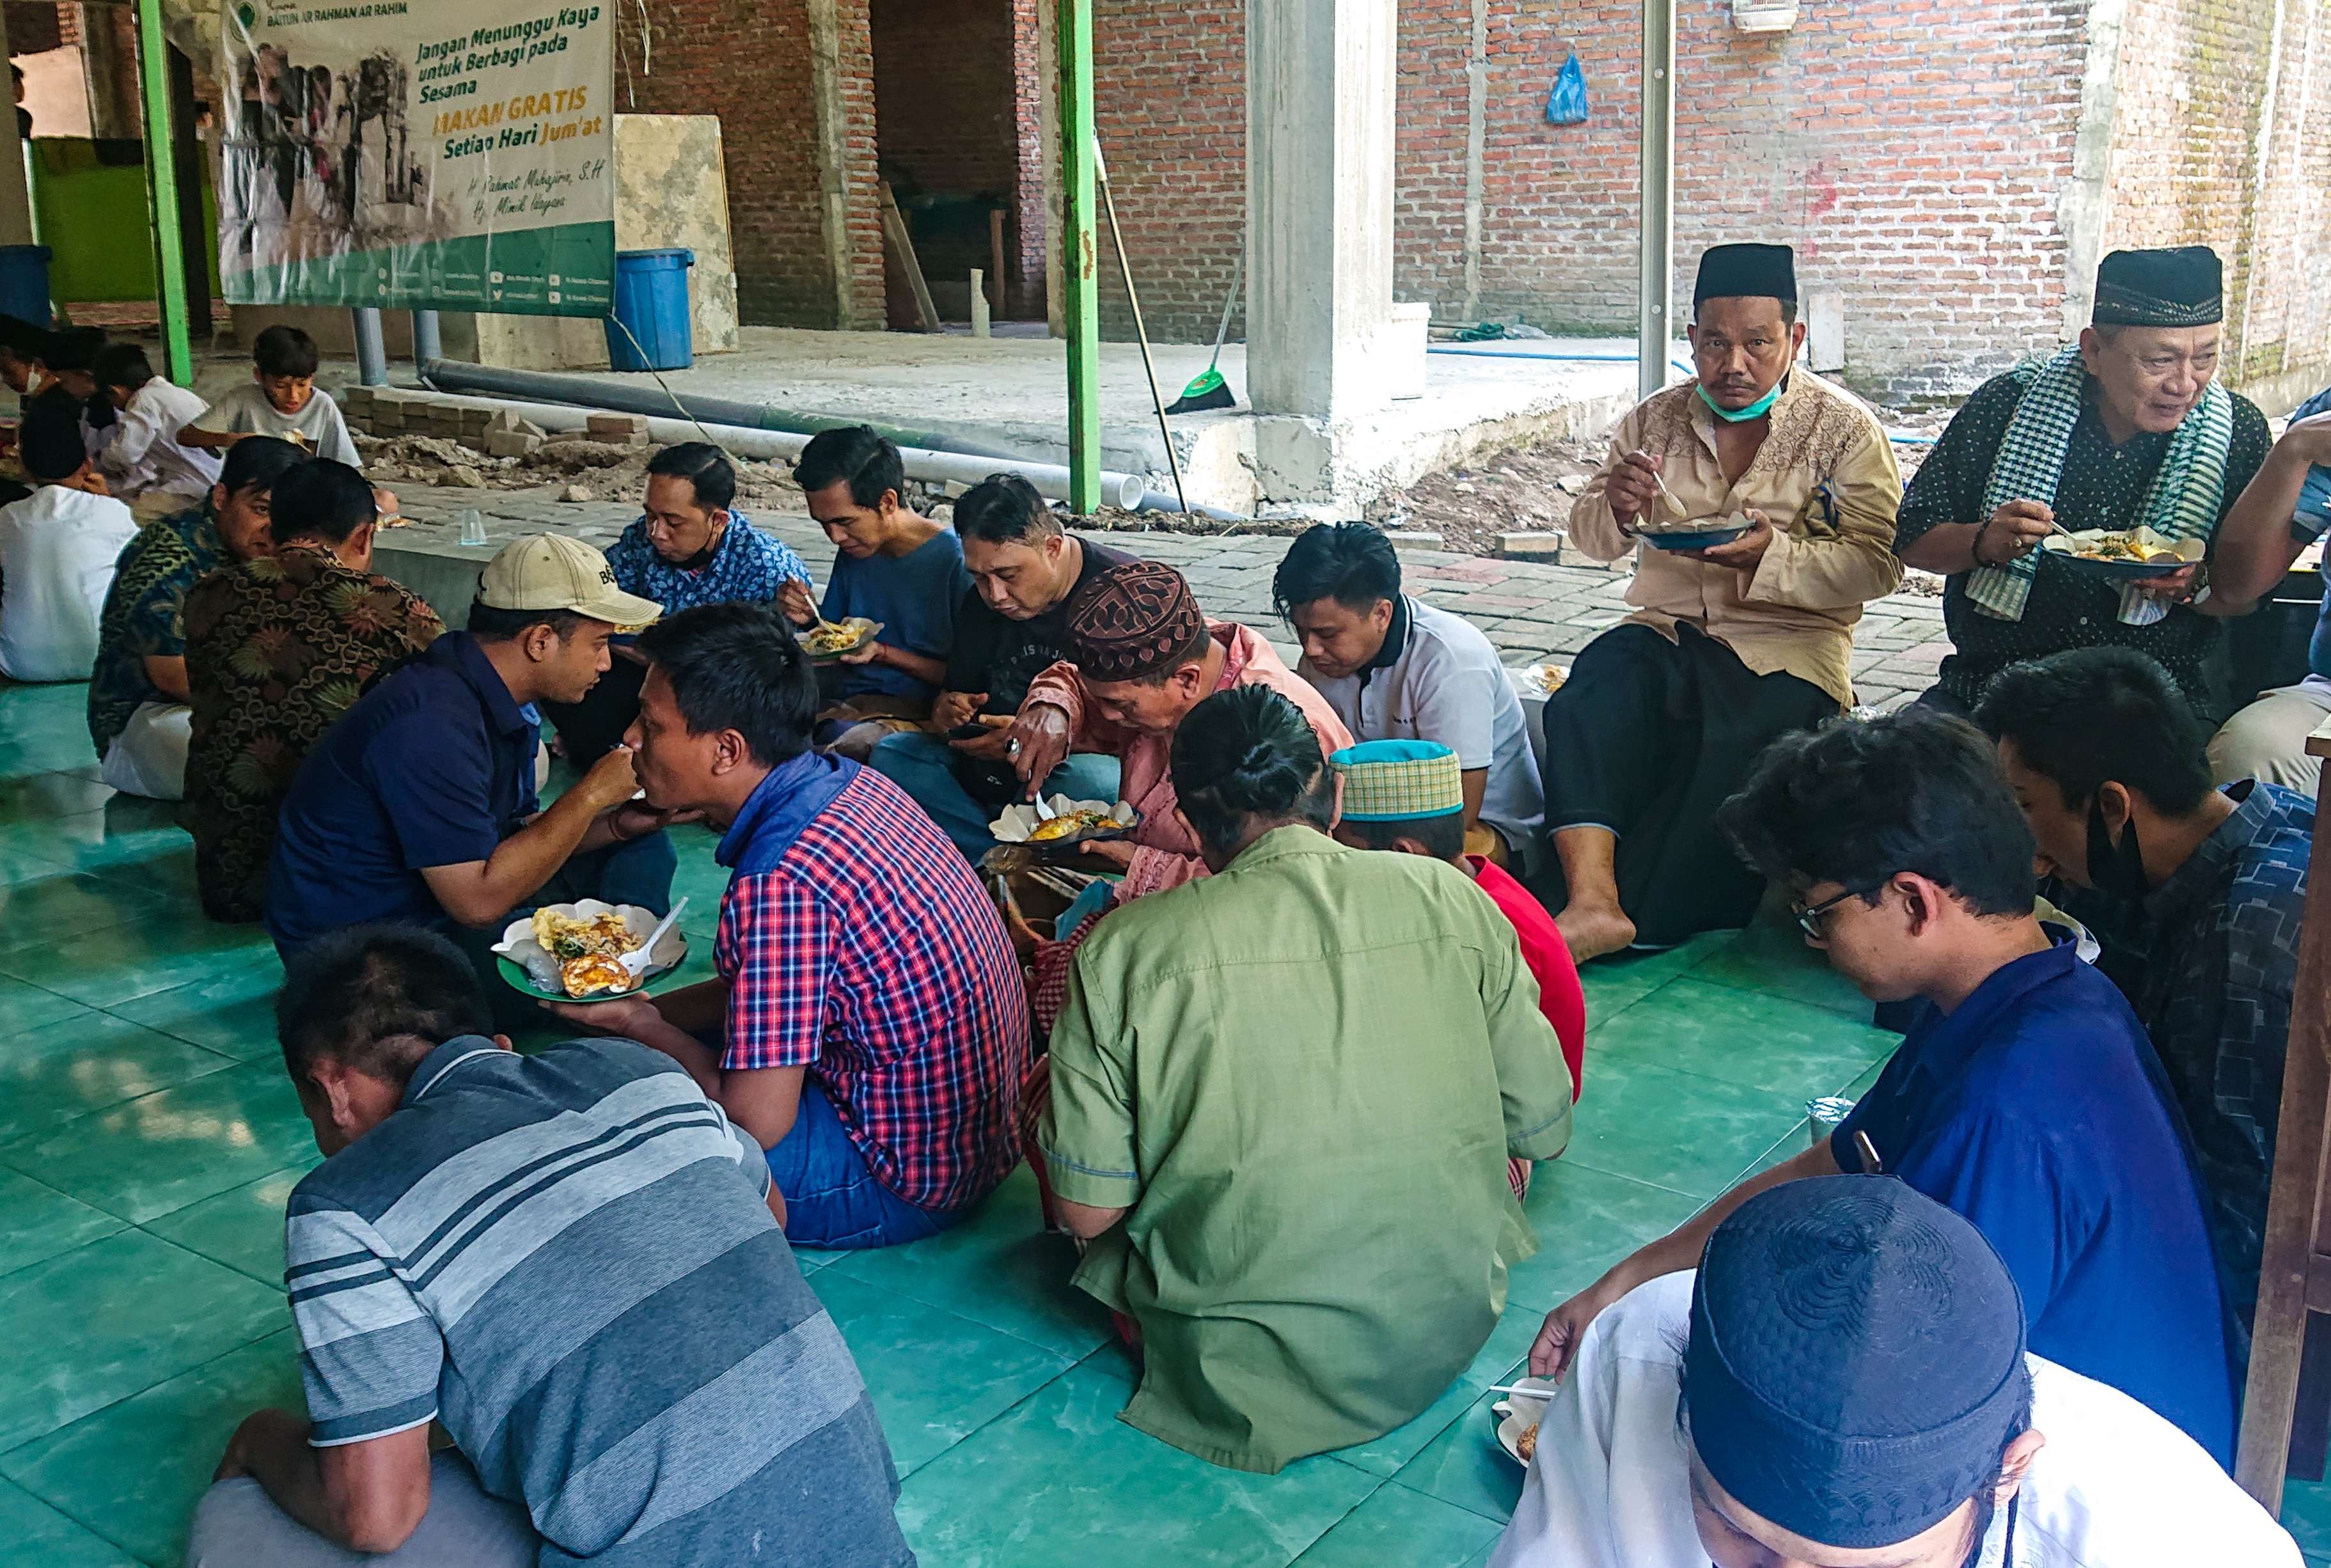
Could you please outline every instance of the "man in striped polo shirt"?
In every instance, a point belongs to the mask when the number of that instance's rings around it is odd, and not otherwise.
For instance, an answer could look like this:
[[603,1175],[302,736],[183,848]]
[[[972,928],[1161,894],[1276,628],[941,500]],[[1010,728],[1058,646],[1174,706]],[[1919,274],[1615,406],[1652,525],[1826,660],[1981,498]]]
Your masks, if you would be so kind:
[[[487,1032],[491,1011],[471,966],[446,939],[414,927],[356,927],[320,938],[293,959],[277,1010],[285,1060],[327,1160],[295,1187],[289,1210],[287,1287],[300,1340],[309,1418],[262,1410],[238,1428],[193,1524],[189,1568],[321,1568],[355,1552],[388,1553],[394,1568],[709,1567],[749,1562],[794,1568],[913,1568],[895,1516],[896,1469],[862,1382],[836,1326],[804,1281],[777,1223],[762,1153],[670,1058],[629,1041],[577,1041],[523,1058]],[[432,1423],[442,1423],[459,1451],[430,1456]]]

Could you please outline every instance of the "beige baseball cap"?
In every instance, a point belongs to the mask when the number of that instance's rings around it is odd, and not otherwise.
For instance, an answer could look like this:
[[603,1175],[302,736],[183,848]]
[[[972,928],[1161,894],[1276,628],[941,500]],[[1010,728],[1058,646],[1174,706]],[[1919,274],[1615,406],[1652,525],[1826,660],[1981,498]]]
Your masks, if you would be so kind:
[[565,611],[625,628],[644,626],[661,618],[661,606],[653,601],[623,592],[608,562],[599,551],[578,540],[554,534],[538,534],[516,539],[496,554],[482,572],[478,593],[479,601],[490,608],[526,611]]

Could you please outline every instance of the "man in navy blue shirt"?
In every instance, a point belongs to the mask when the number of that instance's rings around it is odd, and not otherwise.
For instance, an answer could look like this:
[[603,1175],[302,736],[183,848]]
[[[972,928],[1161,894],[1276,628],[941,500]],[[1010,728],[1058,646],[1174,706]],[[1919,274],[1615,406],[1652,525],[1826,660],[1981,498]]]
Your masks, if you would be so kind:
[[1902,1047],[1832,1139],[1738,1184],[1684,1227],[1638,1251],[1549,1316],[1532,1352],[1532,1370],[1545,1376],[1565,1369],[1592,1319],[1639,1283],[1695,1264],[1712,1230],[1754,1193],[1799,1177],[1881,1170],[1956,1211],[1984,1231],[2022,1294],[2033,1352],[2141,1400],[2226,1464],[2232,1456],[2235,1399],[2226,1318],[2201,1189],[2184,1129],[2144,1031],[2114,985],[2044,932],[2034,916],[2034,842],[1985,739],[1965,721],[1915,709],[1784,738],[1769,749],[1718,822],[1751,867],[1794,889],[1805,936],[1873,1001],[1922,1000]]
[[677,857],[661,828],[670,818],[632,801],[638,786],[629,749],[611,750],[546,811],[534,789],[540,701],[576,701],[609,669],[611,634],[656,619],[658,604],[621,592],[603,556],[589,546],[558,536],[538,534],[509,544],[487,565],[464,632],[447,634],[361,698],[327,733],[298,773],[282,808],[270,872],[267,928],[287,956],[326,932],[368,921],[409,921],[444,930],[480,965],[506,1028],[535,1018],[530,1003],[496,978],[490,949],[513,915],[539,904],[591,898],[665,910]]
[[2312,798],[2252,777],[2212,789],[2205,729],[2162,667],[2132,649],[2076,649],[2003,670],[1987,690],[1977,720],[1998,740],[2001,764],[2039,843],[2041,869],[2057,879],[2050,898],[2095,932],[2102,946],[2100,967],[2125,993],[2151,1037],[2192,1136],[2243,1356],[2256,1299],[2315,822]]

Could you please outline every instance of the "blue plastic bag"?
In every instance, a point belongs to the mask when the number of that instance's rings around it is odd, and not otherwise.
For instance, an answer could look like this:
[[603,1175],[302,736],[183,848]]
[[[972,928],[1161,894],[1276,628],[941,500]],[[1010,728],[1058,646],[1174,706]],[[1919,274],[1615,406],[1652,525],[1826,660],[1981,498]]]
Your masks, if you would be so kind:
[[1583,69],[1574,51],[1568,56],[1549,94],[1546,111],[1548,123],[1558,126],[1582,124],[1588,117],[1588,101]]

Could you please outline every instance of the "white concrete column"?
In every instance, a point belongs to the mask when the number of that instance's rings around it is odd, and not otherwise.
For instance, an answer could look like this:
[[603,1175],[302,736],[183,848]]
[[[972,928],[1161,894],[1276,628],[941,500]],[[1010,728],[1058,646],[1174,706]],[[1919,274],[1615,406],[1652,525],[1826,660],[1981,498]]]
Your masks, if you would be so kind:
[[1247,14],[1249,279],[1247,364],[1251,401],[1256,412],[1319,420],[1346,418],[1382,405],[1388,393],[1381,362],[1393,292],[1396,0],[1248,0]]

